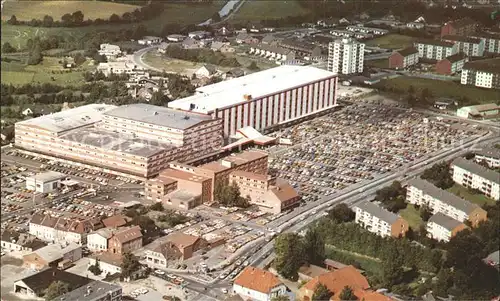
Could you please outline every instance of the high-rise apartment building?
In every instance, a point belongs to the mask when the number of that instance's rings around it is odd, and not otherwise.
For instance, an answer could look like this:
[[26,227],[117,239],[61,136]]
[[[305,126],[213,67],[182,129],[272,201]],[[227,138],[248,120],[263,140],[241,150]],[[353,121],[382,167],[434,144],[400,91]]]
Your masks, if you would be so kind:
[[364,52],[365,44],[359,42],[353,39],[344,38],[346,39],[340,39],[330,43],[329,46],[328,63],[327,67],[329,72],[330,71],[336,74],[348,74],[361,73],[363,70]]

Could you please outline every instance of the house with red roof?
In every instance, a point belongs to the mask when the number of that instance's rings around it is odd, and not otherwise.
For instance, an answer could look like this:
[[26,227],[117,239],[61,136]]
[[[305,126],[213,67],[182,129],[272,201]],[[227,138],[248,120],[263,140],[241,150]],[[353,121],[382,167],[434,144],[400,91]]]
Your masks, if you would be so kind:
[[281,282],[277,276],[270,272],[252,266],[248,266],[242,271],[234,281],[233,286],[233,292],[241,297],[245,300],[268,301],[275,297],[283,295],[288,296],[291,301],[294,301],[294,296],[286,286]]

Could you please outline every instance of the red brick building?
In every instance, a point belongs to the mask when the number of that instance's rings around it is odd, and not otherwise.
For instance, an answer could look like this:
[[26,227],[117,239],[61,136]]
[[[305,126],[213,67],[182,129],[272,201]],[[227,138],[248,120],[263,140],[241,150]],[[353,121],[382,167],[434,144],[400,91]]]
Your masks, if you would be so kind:
[[112,237],[108,241],[108,252],[115,254],[119,254],[121,255],[126,252],[132,252],[142,247],[142,238],[141,227],[137,226],[121,229],[113,233]]
[[410,66],[417,64],[419,61],[419,54],[418,50],[414,47],[409,47],[399,50],[396,51],[391,54],[389,58],[389,68],[402,69],[408,68]]
[[475,21],[469,18],[464,18],[457,20],[448,22],[443,25],[441,29],[441,37],[445,36],[446,35],[450,35],[469,36],[476,32],[478,25]]
[[436,63],[436,72],[440,74],[449,75],[451,75],[461,71],[465,63],[468,62],[468,57],[466,56],[462,53],[459,53],[452,55],[445,58],[445,59],[441,60]]

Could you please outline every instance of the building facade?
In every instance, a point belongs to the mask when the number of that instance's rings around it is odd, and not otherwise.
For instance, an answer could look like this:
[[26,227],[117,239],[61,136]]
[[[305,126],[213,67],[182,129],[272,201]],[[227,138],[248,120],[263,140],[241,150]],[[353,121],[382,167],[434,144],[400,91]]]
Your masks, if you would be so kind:
[[495,59],[485,60],[469,62],[465,64],[462,70],[461,77],[461,84],[466,85],[472,85],[477,87],[493,89],[500,89],[500,58]]
[[136,251],[142,247],[142,235],[140,226],[135,226],[126,228],[116,229],[111,236],[108,241],[108,251],[113,254],[123,255],[124,253]]
[[331,72],[308,66],[298,66],[285,65],[210,85],[197,88],[194,96],[176,100],[169,103],[169,107],[180,110],[208,114],[223,121],[224,136],[229,137],[235,134],[238,129],[248,126],[260,131],[279,125],[335,107],[336,103],[337,77]]
[[61,173],[52,171],[47,171],[49,172],[40,173],[26,178],[26,189],[36,192],[41,193],[49,193],[56,190],[61,186],[60,184],[61,180],[65,179],[67,176]]
[[364,52],[365,44],[358,42],[353,39],[341,39],[330,43],[329,45],[328,60],[327,69],[335,74],[352,74],[359,73],[363,72]]
[[487,219],[487,215],[486,211],[477,205],[469,202],[469,201],[462,199],[451,193],[440,189],[428,182],[420,179],[411,179],[408,184],[406,200],[410,203],[421,206],[428,206],[434,214],[440,212],[448,216],[461,222],[468,220],[475,226],[480,222]]
[[441,37],[449,35],[471,36],[477,31],[478,23],[473,20],[469,18],[464,18],[457,20],[448,22],[443,25],[441,29]]
[[409,47],[404,49],[396,51],[391,54],[389,58],[389,68],[401,69],[405,69],[411,66],[418,64],[419,60],[419,54],[418,50],[414,47]]
[[405,236],[409,227],[408,222],[399,216],[371,202],[364,202],[354,207],[355,215],[355,222],[367,230],[380,236],[385,237],[391,236],[392,237],[400,237]]
[[453,179],[456,183],[465,187],[478,190],[485,195],[497,201],[500,200],[500,174],[492,170],[482,166],[472,161],[467,160],[463,158],[457,158],[452,162],[451,166],[453,170]]
[[462,53],[458,53],[437,62],[436,65],[436,72],[440,74],[448,75],[452,75],[457,73],[461,71],[463,67],[469,60],[467,56],[466,56]]
[[500,106],[495,103],[489,103],[491,104],[486,104],[470,106],[462,107],[457,110],[457,116],[462,118],[483,119],[494,118],[498,115],[500,110]]
[[246,300],[249,299],[259,301],[270,301],[274,298],[280,296],[288,296],[291,301],[293,301],[294,297],[286,286],[273,274],[267,271],[257,268],[249,266],[242,271],[234,281],[233,286],[233,293],[239,295]]
[[462,53],[470,57],[480,57],[484,55],[485,41],[481,39],[477,38],[458,36],[449,35],[442,37],[442,40],[448,42],[457,44],[459,53]]
[[183,255],[176,245],[171,242],[167,241],[165,242],[157,243],[156,245],[147,247],[144,253],[147,264],[154,267],[158,267],[165,268],[174,267],[182,263],[183,259]]
[[447,242],[459,232],[467,228],[465,224],[446,215],[440,212],[438,212],[431,217],[426,224],[427,236],[435,240]]
[[418,50],[420,59],[441,60],[453,55],[459,52],[459,48],[457,44],[452,43],[443,41],[431,40],[420,40],[415,42],[415,46]]
[[484,32],[482,33],[477,33],[473,35],[472,36],[472,37],[480,39],[484,41],[484,48],[485,52],[492,53],[496,53],[496,54],[500,53],[500,33],[488,33]]
[[474,161],[479,162],[486,162],[487,165],[491,168],[496,168],[500,167],[500,149],[494,148],[483,148],[483,149],[476,151],[475,154]]

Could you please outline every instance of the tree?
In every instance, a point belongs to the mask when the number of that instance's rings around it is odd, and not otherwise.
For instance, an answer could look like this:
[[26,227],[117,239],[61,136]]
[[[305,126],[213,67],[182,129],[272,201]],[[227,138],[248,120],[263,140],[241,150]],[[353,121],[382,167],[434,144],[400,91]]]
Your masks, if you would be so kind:
[[274,261],[274,266],[278,272],[280,274],[284,277],[291,280],[296,280],[298,277],[298,269],[302,266],[304,259],[306,255],[304,251],[304,246],[303,242],[301,238],[298,234],[294,233],[286,233],[280,235],[276,238],[275,245],[275,249],[276,257]]
[[386,286],[391,287],[400,283],[403,281],[404,272],[403,269],[403,260],[402,256],[399,256],[397,249],[389,249],[383,261],[382,270],[383,277],[382,281]]
[[72,19],[72,15],[68,13],[64,14],[61,18],[61,22],[62,21],[64,25],[69,26],[67,25],[71,25]]
[[130,277],[133,273],[139,270],[141,265],[140,264],[136,256],[129,252],[123,253],[123,257],[121,267],[121,271],[122,269],[121,275],[126,278],[126,277]]
[[448,162],[443,161],[435,164],[431,167],[425,170],[421,176],[422,179],[429,181],[439,188],[443,189],[447,189],[453,186],[454,182],[451,176]]
[[17,25],[18,23],[17,19],[15,15],[12,15],[10,19],[7,22],[8,24],[13,25]]
[[76,66],[79,66],[83,64],[86,60],[84,56],[80,53],[76,53],[74,57],[74,61]]
[[43,59],[43,58],[40,45],[39,44],[35,44],[37,45],[34,45],[33,49],[30,53],[28,59],[28,65],[36,65],[40,63]]
[[96,259],[94,264],[90,266],[89,266],[88,270],[93,273],[93,274],[97,276],[102,274],[102,270],[100,268],[100,261],[97,259]]
[[285,295],[279,295],[277,296],[273,297],[272,296],[271,301],[290,301],[290,300],[289,296]]
[[220,17],[219,12],[215,12],[212,16],[211,19],[213,23],[217,23],[221,21],[221,15]]
[[42,24],[45,27],[52,27],[52,26],[54,22],[53,17],[49,16],[50,15],[46,15],[43,17]]
[[349,286],[344,286],[344,287],[339,296],[340,300],[345,301],[352,300],[356,300],[358,299],[354,293],[353,289]]
[[423,102],[427,102],[432,98],[432,94],[430,90],[428,88],[424,88],[421,92],[421,99]]
[[304,238],[304,251],[307,257],[307,261],[311,264],[318,265],[323,265],[325,258],[325,243],[323,238],[319,232],[316,227],[311,227],[307,232]]
[[120,21],[120,17],[116,14],[112,14],[109,19],[110,22],[113,23],[119,23]]
[[431,210],[428,206],[424,205],[420,207],[419,212],[420,216],[424,222],[427,222],[432,215],[432,211]]
[[56,281],[51,283],[45,291],[44,299],[49,300],[53,300],[57,297],[62,295],[70,291],[70,287],[68,283],[60,281]]
[[2,53],[12,53],[17,51],[9,42],[5,42],[2,46]]
[[84,19],[84,15],[81,11],[77,11],[73,13],[72,13],[71,17],[72,23],[76,25],[80,25],[83,21]]
[[321,283],[318,283],[315,288],[314,291],[312,298],[312,301],[321,301],[330,300],[330,299],[333,295],[333,294],[326,286]]
[[334,208],[329,211],[328,212],[328,217],[333,220],[341,223],[344,222],[349,222],[354,220],[355,218],[355,212],[344,203],[343,203],[336,205]]
[[161,202],[157,202],[149,207],[153,211],[164,211],[165,209],[162,203]]

